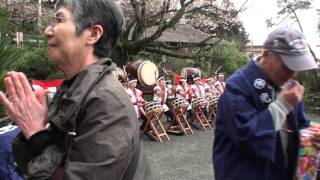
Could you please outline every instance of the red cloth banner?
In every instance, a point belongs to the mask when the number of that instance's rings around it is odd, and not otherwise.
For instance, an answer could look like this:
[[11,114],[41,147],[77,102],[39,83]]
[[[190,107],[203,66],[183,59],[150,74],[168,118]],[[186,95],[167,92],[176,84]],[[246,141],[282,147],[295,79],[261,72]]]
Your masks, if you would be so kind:
[[[172,75],[174,76],[175,83],[176,85],[180,85],[180,82],[181,76],[180,76],[176,74]],[[200,80],[203,85],[207,84],[206,83],[206,79],[202,79]]]
[[47,89],[53,87],[60,87],[61,83],[62,85],[63,79],[58,79],[56,80],[32,80],[32,85],[38,85],[45,89]]
[[180,85],[180,81],[181,77],[179,75],[175,74],[174,75],[175,84],[177,85]]

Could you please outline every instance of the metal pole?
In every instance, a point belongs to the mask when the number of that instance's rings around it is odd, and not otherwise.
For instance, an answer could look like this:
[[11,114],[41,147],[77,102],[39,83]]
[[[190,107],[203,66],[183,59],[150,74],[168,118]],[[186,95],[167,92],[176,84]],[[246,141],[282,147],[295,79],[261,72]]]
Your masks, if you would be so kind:
[[37,28],[36,26],[37,30],[36,32],[37,34],[37,46],[40,47],[39,40],[39,36],[41,28],[42,23],[41,22],[41,17],[42,11],[41,4],[41,0],[38,0],[38,6],[37,21]]

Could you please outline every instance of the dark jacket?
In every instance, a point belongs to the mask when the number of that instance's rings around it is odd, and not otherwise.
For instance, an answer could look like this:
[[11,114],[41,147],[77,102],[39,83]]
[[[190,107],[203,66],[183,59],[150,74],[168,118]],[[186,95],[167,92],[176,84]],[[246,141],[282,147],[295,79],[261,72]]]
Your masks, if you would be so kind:
[[284,151],[281,144],[280,134],[275,129],[270,111],[268,109],[268,105],[272,102],[262,98],[265,97],[272,97],[271,90],[266,86],[262,88],[256,88],[254,85],[256,79],[262,79],[266,82],[269,82],[252,60],[246,67],[233,74],[227,81],[225,92],[220,98],[218,104],[218,109],[216,121],[215,137],[213,151],[214,172],[216,180],[240,180],[244,179],[249,180],[292,180],[294,175],[297,164],[299,140],[299,128],[308,126],[308,121],[304,115],[303,104],[296,105],[291,113],[287,117],[288,128],[293,131],[288,134],[289,145],[288,158],[288,166],[285,165],[285,160]]
[[[83,179],[98,180],[107,179],[114,180],[127,179],[123,176],[133,169],[134,178],[129,178],[139,180],[150,179],[150,171],[144,153],[140,137],[137,118],[131,102],[126,92],[118,80],[111,74],[115,66],[110,59],[102,59],[97,63],[89,66],[80,72],[72,82],[65,81],[59,89],[50,105],[49,116],[50,126],[52,141],[40,155],[34,158],[28,165],[28,176],[32,179],[49,179],[51,173],[55,171],[55,175],[64,174],[64,179],[77,180]],[[56,165],[62,163],[63,170],[61,174],[61,168],[56,172]],[[132,164],[134,157],[138,158],[136,162]],[[63,157],[61,162],[58,157]]]

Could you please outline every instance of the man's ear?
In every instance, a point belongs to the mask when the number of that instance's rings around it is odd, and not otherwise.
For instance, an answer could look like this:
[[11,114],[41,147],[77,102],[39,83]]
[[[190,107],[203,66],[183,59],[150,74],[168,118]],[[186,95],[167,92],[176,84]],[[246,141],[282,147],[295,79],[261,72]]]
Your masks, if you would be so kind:
[[87,44],[91,44],[92,45],[96,43],[101,37],[103,34],[103,29],[101,25],[95,25],[89,28],[88,29],[88,33]]

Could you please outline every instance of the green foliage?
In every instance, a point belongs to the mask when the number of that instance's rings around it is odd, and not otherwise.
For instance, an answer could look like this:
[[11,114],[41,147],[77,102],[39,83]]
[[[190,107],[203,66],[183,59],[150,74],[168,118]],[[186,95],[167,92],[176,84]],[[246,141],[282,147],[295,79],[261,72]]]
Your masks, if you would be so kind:
[[56,65],[51,62],[48,58],[47,54],[47,50],[44,48],[29,48],[17,62],[12,65],[13,67],[19,71],[24,72],[28,78],[33,79],[37,79],[42,80],[51,79],[62,78],[63,74],[57,69]]
[[3,116],[5,115],[1,116],[1,115],[0,113],[0,117],[3,117],[5,118],[2,118],[0,120],[0,128],[7,125],[13,121],[7,116],[6,117]]
[[[3,79],[5,75],[6,72],[10,70],[16,70],[8,68],[14,63],[17,62],[24,52],[22,49],[19,49],[11,46],[3,39],[5,38],[0,38],[0,80],[0,90],[3,91],[4,91]],[[0,117],[4,117],[5,116],[5,112],[2,105],[1,107],[0,105]],[[1,123],[0,121],[0,125],[1,127]]]
[[318,110],[313,109],[316,107],[320,107],[320,103],[319,99],[315,99],[315,97],[320,97],[320,85],[319,87],[320,71],[318,70],[310,70],[312,71],[308,71],[299,73],[298,80],[301,84],[302,83],[305,88],[305,93],[304,100],[305,106],[308,112],[311,113],[317,113]]
[[211,49],[203,51],[199,54],[196,55],[200,58],[195,62],[195,67],[199,67],[202,71],[204,76],[213,76],[220,67],[222,68],[218,71],[220,72],[224,72],[227,76],[230,75],[238,69],[243,66],[247,63],[248,58],[244,53],[240,52],[236,44],[237,43],[230,43],[230,44],[223,46],[216,46]]
[[1,36],[2,36],[7,33],[9,32],[9,22],[8,24],[9,12],[7,10],[0,8],[0,30],[1,30],[0,32],[2,33]]
[[24,50],[13,47],[9,45],[8,44],[4,39],[0,39],[0,78],[0,89],[3,90],[3,78],[5,74],[8,70],[16,70],[8,68],[13,64],[16,63],[23,54],[24,52]]
[[221,57],[224,62],[224,63],[222,67],[222,71],[223,71],[228,75],[232,74],[234,72],[238,69],[242,67],[247,63],[248,59],[248,57],[243,53],[239,52],[239,51],[234,44],[228,47],[223,49],[222,53],[222,57]]
[[50,60],[48,60],[47,54],[47,50],[44,48],[16,48],[10,45],[5,41],[1,39],[0,44],[0,89],[4,91],[3,84],[3,78],[6,72],[11,71],[20,71],[26,74],[28,78],[33,79],[42,79],[40,80],[50,79],[63,78],[63,74],[57,68]]

